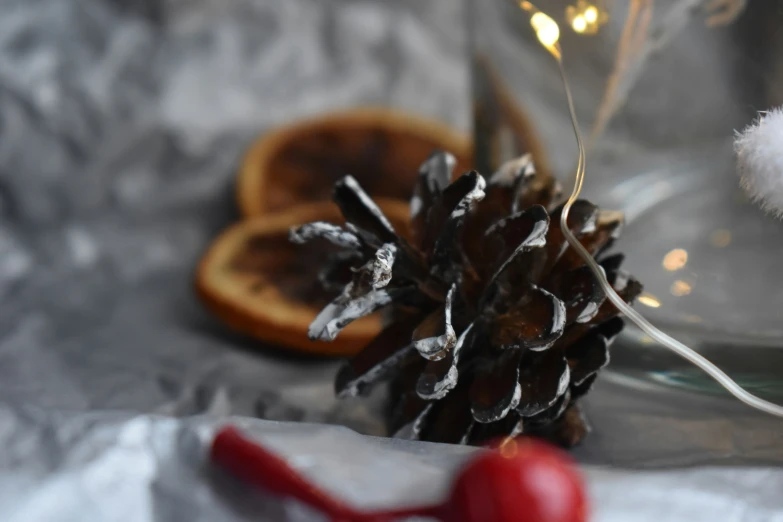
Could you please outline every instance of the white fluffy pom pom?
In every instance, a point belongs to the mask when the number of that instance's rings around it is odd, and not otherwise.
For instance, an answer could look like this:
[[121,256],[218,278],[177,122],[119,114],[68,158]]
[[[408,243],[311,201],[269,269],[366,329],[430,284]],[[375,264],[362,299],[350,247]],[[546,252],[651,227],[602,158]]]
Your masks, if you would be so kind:
[[779,218],[783,218],[783,108],[776,108],[761,114],[755,122],[736,135],[734,144],[737,157],[737,167],[741,185],[755,203],[760,205],[762,209],[773,214]]

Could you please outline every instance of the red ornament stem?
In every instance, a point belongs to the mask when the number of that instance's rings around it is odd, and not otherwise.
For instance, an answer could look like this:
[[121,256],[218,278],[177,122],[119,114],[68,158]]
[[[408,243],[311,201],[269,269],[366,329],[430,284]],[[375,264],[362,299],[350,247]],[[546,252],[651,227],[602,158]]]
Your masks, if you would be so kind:
[[459,474],[447,501],[440,505],[363,513],[332,497],[304,478],[283,459],[243,436],[236,428],[228,426],[220,430],[212,443],[210,455],[212,461],[243,480],[277,495],[294,498],[327,516],[334,522],[388,522],[414,516],[427,516],[446,522],[586,522],[588,515],[587,496],[580,474],[569,458],[559,450],[531,440],[507,441],[497,450],[477,455]]
[[318,510],[336,522],[349,522],[366,520],[364,516],[330,496],[305,479],[284,460],[256,443],[244,437],[237,428],[230,426],[221,429],[213,441],[210,452],[211,460],[240,479],[278,495],[294,498]]

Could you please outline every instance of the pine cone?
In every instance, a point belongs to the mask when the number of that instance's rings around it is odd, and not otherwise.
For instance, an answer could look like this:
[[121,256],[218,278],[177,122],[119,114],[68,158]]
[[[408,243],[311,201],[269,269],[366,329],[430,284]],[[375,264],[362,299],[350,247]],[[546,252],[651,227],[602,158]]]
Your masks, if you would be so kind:
[[[574,446],[588,432],[577,401],[590,389],[598,371],[609,362],[608,346],[624,325],[616,309],[607,299],[590,270],[567,244],[558,224],[563,204],[554,206],[559,190],[553,180],[537,176],[529,155],[505,164],[487,182],[476,171],[467,172],[450,184],[456,159],[448,153],[434,153],[422,166],[411,204],[411,240],[400,237],[379,209],[350,175],[336,184],[333,197],[348,223],[344,229],[323,222],[307,224],[290,231],[294,243],[319,236],[345,248],[346,252],[333,258],[322,274],[322,283],[343,286],[342,294],[325,307],[309,328],[310,339],[333,340],[348,323],[384,307],[389,325],[337,374],[336,391],[340,396],[359,395],[381,380],[390,379],[389,431],[395,433],[407,426],[411,438],[429,441],[478,444],[498,436],[524,433],[539,436],[564,446]],[[567,224],[572,232],[603,267],[611,284],[628,303],[641,294],[641,284],[619,269],[624,256],[604,254],[622,229],[622,214],[600,210],[589,201],[579,200],[572,206]]]

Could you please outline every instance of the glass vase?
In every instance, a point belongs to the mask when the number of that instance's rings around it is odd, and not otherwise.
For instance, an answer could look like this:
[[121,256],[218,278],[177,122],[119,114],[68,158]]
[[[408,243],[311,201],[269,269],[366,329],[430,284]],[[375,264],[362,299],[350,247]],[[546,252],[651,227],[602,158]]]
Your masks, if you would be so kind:
[[[783,223],[751,202],[739,186],[733,144],[735,132],[752,123],[760,112],[783,102],[783,59],[782,14],[773,2],[673,0],[542,0],[534,6],[557,21],[564,64],[587,149],[587,173],[583,195],[600,206],[625,211],[626,225],[615,249],[626,253],[625,267],[646,286],[635,307],[657,327],[705,355],[751,391],[767,397],[783,397]],[[535,156],[537,168],[556,176],[570,193],[578,153],[557,63],[542,46],[531,28],[530,15],[510,0],[469,0],[468,17],[472,66],[475,156],[479,171],[491,172],[503,161],[529,151]],[[617,376],[661,382],[710,392],[719,390],[707,376],[629,324],[613,349],[611,371]]]

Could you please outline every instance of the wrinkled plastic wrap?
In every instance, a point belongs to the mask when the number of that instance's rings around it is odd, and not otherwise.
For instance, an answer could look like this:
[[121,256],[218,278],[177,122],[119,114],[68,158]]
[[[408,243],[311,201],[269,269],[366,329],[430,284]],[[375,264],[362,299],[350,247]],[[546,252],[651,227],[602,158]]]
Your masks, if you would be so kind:
[[[469,114],[460,4],[451,0],[360,1],[268,0],[1,0],[0,5],[0,404],[0,520],[12,522],[105,520],[143,522],[271,520],[318,520],[300,507],[282,506],[200,466],[200,443],[217,424],[231,415],[320,424],[289,424],[244,420],[240,422],[326,487],[362,505],[420,501],[443,493],[451,473],[472,450],[365,437],[347,429],[322,424],[343,424],[365,434],[382,434],[376,408],[379,400],[337,402],[331,394],[335,363],[288,355],[230,333],[201,309],[192,292],[192,275],[198,257],[217,232],[237,218],[231,181],[243,150],[258,133],[272,125],[321,110],[360,103],[382,103],[419,112],[465,129]],[[783,448],[782,424],[724,400],[629,387],[606,376],[586,403],[594,432],[574,454],[584,463],[599,520],[724,520],[737,522],[783,520]]]

